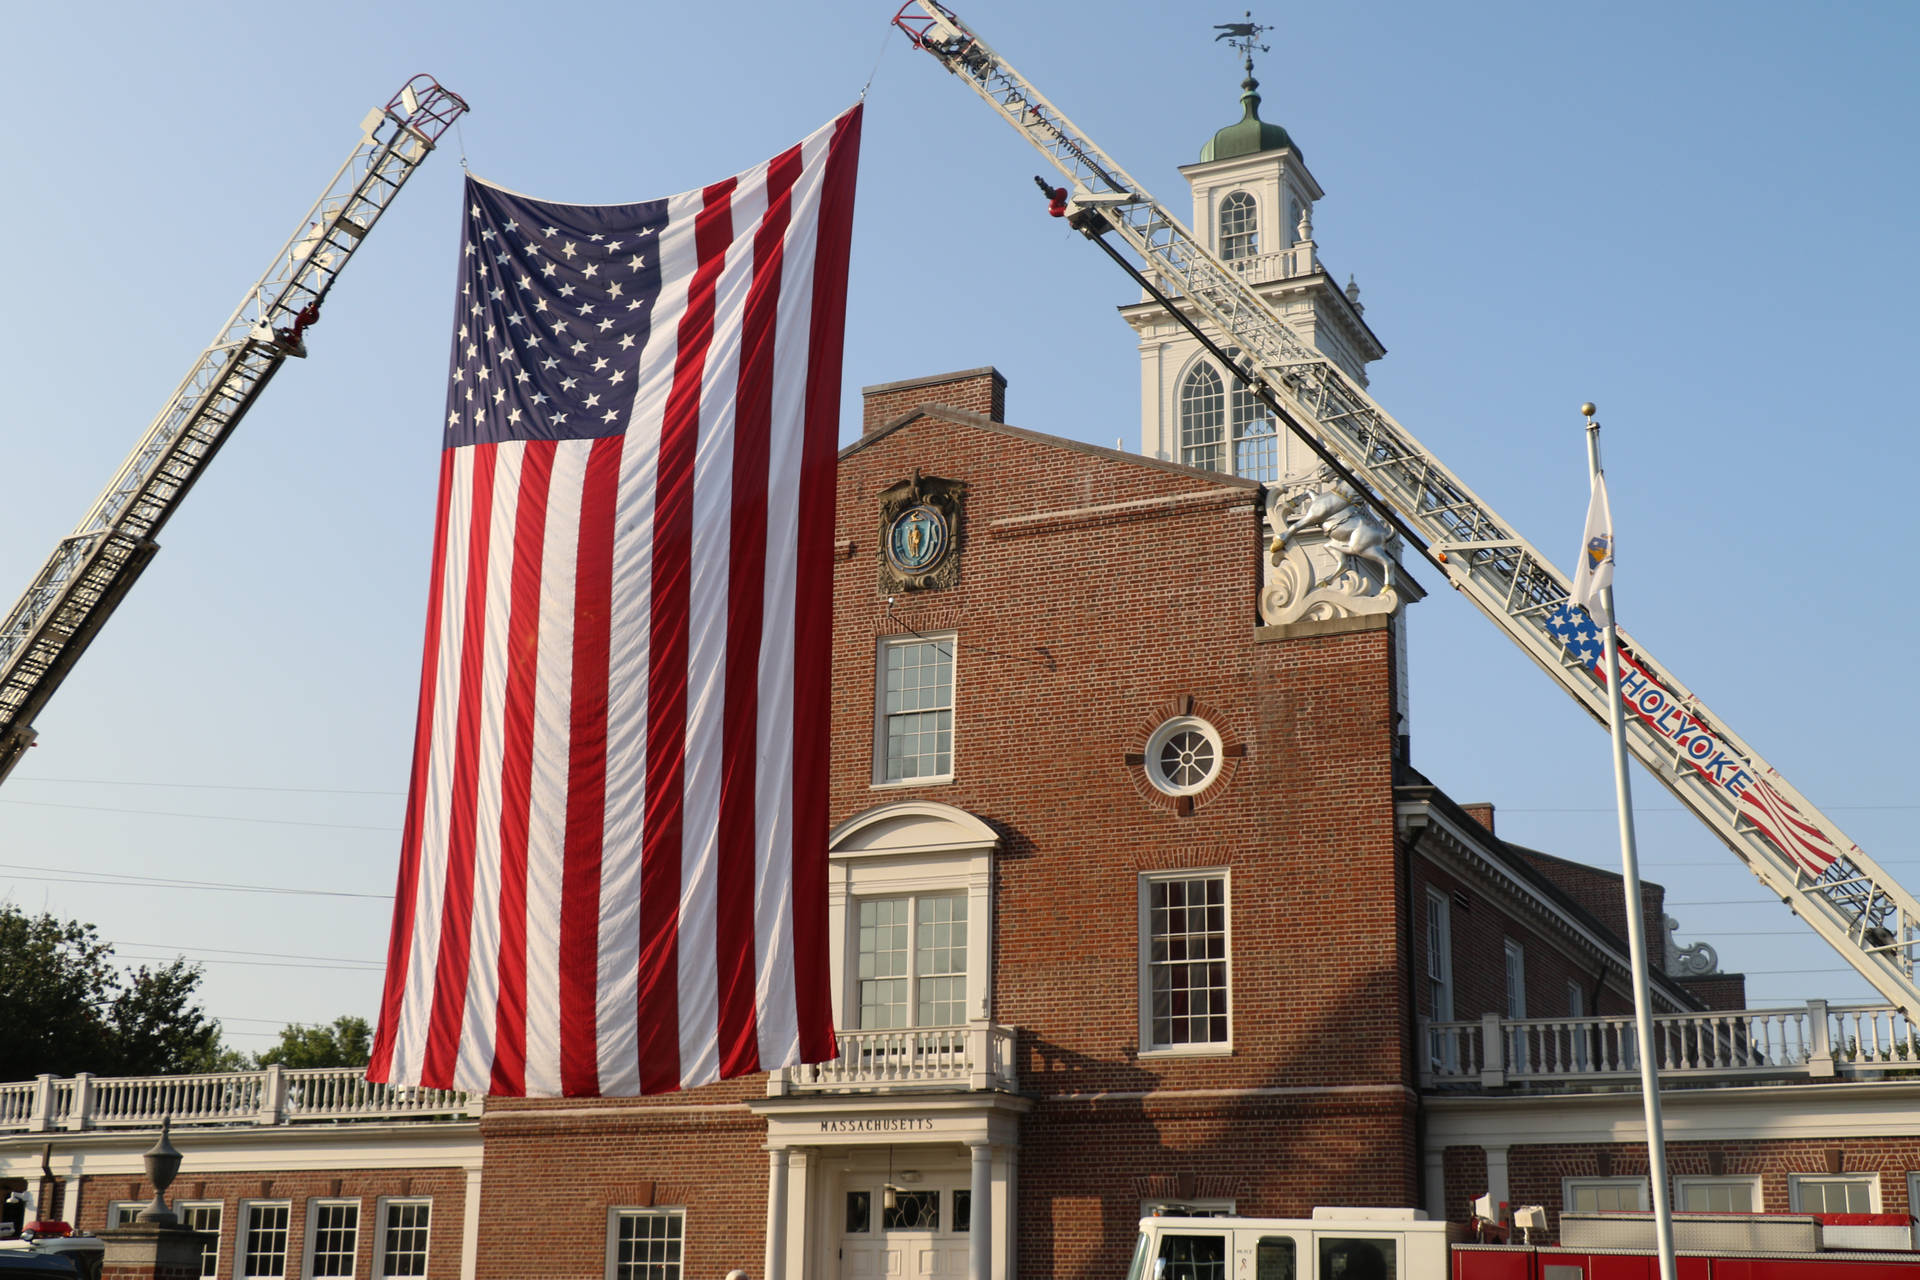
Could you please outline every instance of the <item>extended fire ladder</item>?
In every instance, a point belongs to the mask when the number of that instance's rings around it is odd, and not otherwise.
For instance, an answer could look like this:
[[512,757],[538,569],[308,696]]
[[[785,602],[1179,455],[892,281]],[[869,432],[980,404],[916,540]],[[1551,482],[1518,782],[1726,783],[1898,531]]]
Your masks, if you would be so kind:
[[[1226,265],[954,13],[931,0],[911,0],[893,22],[1028,140],[1068,180],[1054,204],[1245,380],[1262,402],[1351,483],[1486,616],[1597,719],[1607,720],[1606,681],[1593,670],[1601,647],[1590,619],[1570,603],[1568,580],[1346,375],[1284,321],[1238,273]],[[1920,1014],[1913,964],[1920,944],[1920,904],[1622,630],[1622,701],[1627,705],[1628,745],[1639,760],[1882,994],[1913,1017]],[[1109,230],[1145,264],[1138,267],[1108,242]],[[1215,329],[1209,336],[1191,311]]]
[[0,782],[4,780],[36,737],[32,722],[158,549],[154,537],[288,356],[305,357],[304,331],[318,319],[321,304],[354,251],[443,133],[467,110],[467,103],[426,75],[414,76],[386,106],[373,109],[362,122],[362,137],[298,228],[192,368],[79,526],[57,547],[0,627]]

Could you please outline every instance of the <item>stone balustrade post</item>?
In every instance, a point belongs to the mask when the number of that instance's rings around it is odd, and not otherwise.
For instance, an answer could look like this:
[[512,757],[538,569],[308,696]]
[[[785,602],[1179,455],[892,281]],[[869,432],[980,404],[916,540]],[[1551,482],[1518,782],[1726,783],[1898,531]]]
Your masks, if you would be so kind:
[[1829,1011],[1826,1000],[1810,1000],[1807,1005],[1809,1039],[1807,1069],[1810,1078],[1830,1078],[1837,1074],[1831,1040]]
[[42,1074],[36,1077],[35,1088],[28,1128],[29,1132],[46,1132],[53,1128],[52,1116],[55,1093],[53,1074]]
[[261,1125],[278,1125],[284,1121],[287,1101],[287,1082],[284,1067],[276,1062],[265,1067],[257,1121]]
[[988,1091],[992,1086],[992,1029],[990,1024],[982,1022],[968,1024],[966,1029],[965,1042],[968,1061],[968,1089],[978,1092]]
[[68,1130],[77,1131],[87,1128],[92,1117],[93,1101],[93,1075],[82,1071],[73,1077],[73,1084],[71,1109],[63,1127]]
[[1482,1067],[1480,1075],[1482,1087],[1503,1087],[1506,1083],[1505,1058],[1505,1038],[1503,1032],[1501,1015],[1489,1012],[1481,1017]]

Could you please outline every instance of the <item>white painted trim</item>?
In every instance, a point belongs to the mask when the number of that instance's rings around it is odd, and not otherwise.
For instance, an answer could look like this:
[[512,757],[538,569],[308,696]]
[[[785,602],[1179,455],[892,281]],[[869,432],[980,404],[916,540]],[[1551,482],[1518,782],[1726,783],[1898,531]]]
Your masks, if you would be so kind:
[[[871,785],[877,788],[932,785],[953,781],[957,770],[960,729],[957,713],[960,671],[957,656],[957,632],[950,629],[923,633],[911,632],[876,636],[874,653],[874,710]],[[888,714],[886,708],[886,668],[884,659],[890,649],[928,643],[944,646],[950,671],[948,712],[949,716],[949,769],[943,774],[918,775],[910,778],[891,779],[886,776],[886,750]]]
[[465,1197],[463,1207],[461,1253],[461,1280],[474,1280],[477,1275],[477,1260],[483,1169],[472,1168],[466,1171]]
[[616,1280],[618,1252],[618,1224],[623,1215],[647,1215],[678,1218],[680,1225],[681,1259],[678,1264],[679,1280],[688,1280],[685,1262],[688,1234],[686,1207],[677,1205],[609,1205],[606,1212],[606,1242],[604,1280]]
[[1672,1202],[1673,1212],[1700,1211],[1717,1211],[1712,1209],[1690,1210],[1684,1202],[1687,1190],[1710,1188],[1718,1186],[1745,1186],[1750,1192],[1750,1208],[1746,1210],[1730,1210],[1734,1212],[1761,1212],[1765,1210],[1763,1177],[1760,1173],[1748,1174],[1696,1175],[1675,1175],[1672,1179],[1674,1193]]
[[[256,1208],[280,1207],[287,1210],[286,1238],[281,1272],[271,1280],[278,1280],[288,1275],[288,1265],[297,1257],[292,1229],[292,1200],[288,1198],[242,1198],[237,1201],[234,1229],[234,1245],[231,1258],[231,1273],[235,1280],[249,1280],[246,1269],[249,1256],[248,1241],[251,1231],[252,1211]],[[253,1280],[269,1280],[264,1277],[254,1277]]]
[[1630,1188],[1636,1191],[1638,1200],[1637,1209],[1644,1211],[1649,1208],[1650,1194],[1648,1177],[1643,1176],[1584,1176],[1563,1178],[1561,1189],[1562,1212],[1575,1211],[1570,1209],[1576,1189],[1600,1187]]
[[1862,1172],[1835,1175],[1806,1173],[1788,1175],[1789,1206],[1791,1212],[1823,1212],[1801,1209],[1801,1189],[1807,1185],[1864,1184],[1869,1188],[1870,1203],[1866,1213],[1881,1213],[1883,1204],[1881,1172]]
[[428,1209],[426,1229],[425,1262],[426,1274],[431,1274],[433,1248],[439,1215],[433,1197],[429,1195],[380,1196],[376,1201],[375,1228],[376,1232],[370,1265],[373,1280],[420,1280],[420,1277],[390,1277],[385,1265],[387,1258],[385,1249],[388,1215],[391,1207],[424,1204]]
[[[1137,873],[1137,970],[1138,1056],[1145,1058],[1230,1055],[1233,1051],[1235,1003],[1232,974],[1234,954],[1232,878],[1228,866],[1202,868],[1171,868]],[[1222,881],[1223,911],[1223,931],[1225,938],[1227,1040],[1187,1044],[1156,1044],[1152,1039],[1151,1006],[1149,887],[1153,884],[1178,880],[1211,879],[1217,877]]]
[[355,1210],[354,1225],[354,1242],[350,1260],[354,1268],[347,1273],[347,1280],[357,1277],[357,1259],[365,1211],[364,1198],[348,1196],[316,1196],[306,1199],[300,1275],[307,1280],[315,1280],[314,1257],[318,1231],[317,1210],[324,1207],[352,1205]]

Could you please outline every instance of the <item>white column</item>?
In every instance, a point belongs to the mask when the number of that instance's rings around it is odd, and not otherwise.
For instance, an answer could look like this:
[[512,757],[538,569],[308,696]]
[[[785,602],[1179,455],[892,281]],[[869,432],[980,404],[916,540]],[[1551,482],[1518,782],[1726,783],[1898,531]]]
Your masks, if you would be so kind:
[[477,1273],[478,1243],[481,1210],[482,1168],[471,1168],[466,1171],[466,1179],[461,1251],[461,1280],[474,1280]]
[[1488,1146],[1483,1148],[1485,1156],[1487,1175],[1486,1193],[1490,1196],[1496,1215],[1500,1204],[1510,1202],[1511,1196],[1509,1183],[1508,1146]]
[[763,1280],[784,1280],[787,1251],[786,1247],[788,1194],[789,1153],[786,1148],[769,1149],[769,1180],[766,1243],[763,1274]]
[[969,1280],[992,1280],[992,1196],[993,1190],[991,1146],[983,1142],[970,1144],[971,1178],[969,1241]]

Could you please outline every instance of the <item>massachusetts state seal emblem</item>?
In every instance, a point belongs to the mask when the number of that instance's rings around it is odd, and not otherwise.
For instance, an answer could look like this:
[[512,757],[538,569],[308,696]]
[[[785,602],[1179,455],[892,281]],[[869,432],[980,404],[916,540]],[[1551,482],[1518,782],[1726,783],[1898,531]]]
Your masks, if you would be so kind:
[[882,594],[942,588],[957,584],[963,537],[962,521],[966,488],[963,482],[923,476],[916,472],[912,478],[892,485],[880,495],[880,589]]

